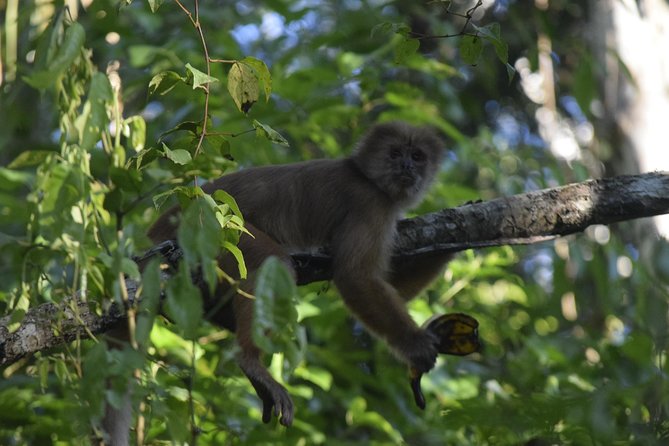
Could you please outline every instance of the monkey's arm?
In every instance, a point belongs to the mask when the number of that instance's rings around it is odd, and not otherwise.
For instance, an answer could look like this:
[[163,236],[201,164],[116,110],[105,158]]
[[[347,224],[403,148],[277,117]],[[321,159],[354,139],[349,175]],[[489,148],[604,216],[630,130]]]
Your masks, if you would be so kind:
[[443,271],[444,267],[453,257],[454,253],[448,253],[432,252],[409,257],[399,258],[394,258],[391,267],[391,271],[389,275],[389,281],[404,300],[410,300],[418,294],[434,280]]
[[368,329],[388,343],[391,348],[403,361],[421,371],[429,371],[434,365],[437,353],[434,336],[419,328],[409,315],[397,290],[384,279],[385,251],[384,245],[388,243],[378,234],[374,232],[375,226],[362,223],[344,224],[333,242],[334,281],[348,307]]

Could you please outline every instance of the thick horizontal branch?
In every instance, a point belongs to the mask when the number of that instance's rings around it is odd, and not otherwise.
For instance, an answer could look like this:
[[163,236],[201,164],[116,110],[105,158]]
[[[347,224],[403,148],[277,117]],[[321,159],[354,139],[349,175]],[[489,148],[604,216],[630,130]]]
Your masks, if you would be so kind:
[[[581,231],[592,224],[609,224],[621,221],[669,213],[669,173],[650,173],[638,175],[595,180],[478,203],[444,210],[399,222],[398,233],[393,261],[398,266],[414,257],[435,252],[455,252],[470,248],[531,243]],[[9,317],[0,318],[0,366],[10,364],[27,355],[65,343],[77,338],[103,333],[122,319],[125,313],[113,305],[99,316],[84,303],[73,299],[60,305],[46,304],[30,309],[17,331],[9,333]],[[331,278],[330,260],[325,249],[317,253],[295,253],[293,257],[300,284]],[[173,243],[166,242],[152,251],[166,257],[170,263],[176,262],[180,255]],[[127,284],[132,298],[138,284],[128,279]]]
[[[599,224],[607,225],[616,222],[669,213],[669,172],[651,173],[594,180],[461,206],[403,220],[398,223],[398,234],[393,262],[397,264],[410,261],[411,257],[434,252],[458,252],[466,249],[495,246],[534,243],[559,236],[580,232],[590,225]],[[331,277],[330,260],[325,250],[316,254],[296,254],[292,257],[297,261],[298,283],[303,284],[318,280],[326,280]]]

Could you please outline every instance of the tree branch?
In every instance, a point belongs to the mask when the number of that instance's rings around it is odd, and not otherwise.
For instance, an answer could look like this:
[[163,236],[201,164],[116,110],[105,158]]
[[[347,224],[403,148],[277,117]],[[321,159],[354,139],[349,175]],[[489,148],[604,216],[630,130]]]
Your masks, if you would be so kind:
[[[514,244],[528,244],[582,231],[588,226],[595,224],[606,224],[669,213],[669,173],[659,172],[595,180],[462,206],[400,221],[393,260],[397,264],[409,261],[414,257],[436,252],[458,252],[466,249]],[[123,318],[125,312],[114,304],[99,315],[85,303],[74,298],[60,304],[47,303],[30,309],[17,330],[9,334],[10,318],[0,318],[0,366],[11,364],[24,356],[69,342],[77,338],[106,332]],[[299,284],[331,279],[330,259],[325,248],[315,253],[293,253]],[[173,242],[166,242],[149,251],[144,257],[159,254],[172,264],[178,261],[180,253]],[[130,297],[134,299],[138,284],[128,279],[126,283]]]

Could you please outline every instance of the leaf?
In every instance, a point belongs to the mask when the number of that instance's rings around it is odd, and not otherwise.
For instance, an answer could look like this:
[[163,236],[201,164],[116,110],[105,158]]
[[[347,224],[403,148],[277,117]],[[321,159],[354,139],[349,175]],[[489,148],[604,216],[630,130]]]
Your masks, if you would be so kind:
[[82,113],[75,119],[75,126],[79,134],[79,144],[85,151],[90,151],[101,138],[103,131],[109,123],[109,119],[107,115],[107,106],[111,103],[113,96],[112,90],[107,76],[98,72],[93,75],[88,94],[88,99],[84,105]]
[[192,159],[191,154],[187,151],[183,149],[179,149],[171,150],[165,143],[161,143],[166,157],[176,164],[183,165],[189,163]]
[[411,30],[409,26],[403,23],[398,23],[384,22],[374,26],[371,31],[370,36],[373,37],[378,33],[381,34],[386,34],[395,33],[407,37]]
[[190,65],[190,63],[186,63],[187,74],[190,81],[192,75],[192,81],[193,89],[200,88],[204,88],[205,85],[211,83],[218,82],[218,79],[214,78],[199,70]]
[[22,286],[21,289],[20,294],[12,310],[7,326],[9,333],[12,333],[18,329],[23,321],[24,317],[30,306],[30,295],[27,288]]
[[124,122],[124,135],[129,139],[130,147],[138,153],[144,149],[146,138],[146,123],[143,117],[137,115],[127,118]]
[[47,28],[39,39],[38,45],[36,51],[34,65],[36,70],[40,71],[46,69],[58,52],[60,46],[60,42],[65,28],[65,14],[66,8],[62,8],[51,20]]
[[294,350],[293,334],[297,326],[297,318],[296,301],[297,289],[293,278],[287,267],[276,257],[272,256],[265,261],[258,270],[255,289],[254,324],[252,334],[254,342],[265,352],[272,353],[289,350]]
[[235,62],[230,70],[228,74],[228,80],[227,87],[230,94],[238,109],[246,115],[250,109],[257,101],[259,97],[259,82],[255,72],[250,65],[240,62]]
[[185,261],[192,270],[198,267],[210,269],[204,273],[204,277],[213,291],[217,283],[215,272],[212,261],[217,259],[220,252],[221,227],[215,215],[213,207],[215,203],[209,203],[206,197],[199,197],[190,203],[182,215],[177,234],[179,245],[183,249]]
[[[75,59],[80,55],[85,43],[85,30],[81,24],[74,22],[66,30],[63,40],[54,58],[48,62],[44,69],[36,72],[24,78],[26,82],[35,88],[44,89],[54,85],[67,68],[71,66]],[[52,47],[48,49],[52,52]]]
[[139,192],[142,185],[142,181],[140,173],[135,170],[130,170],[118,167],[110,167],[109,172],[109,176],[113,184],[120,189],[131,192]]
[[161,289],[160,274],[160,262],[154,259],[145,267],[142,276],[141,299],[139,305],[139,311],[137,317],[137,324],[135,334],[135,338],[140,346],[145,351],[149,341],[149,337],[155,318],[158,313],[159,309]]
[[246,57],[240,61],[240,62],[248,65],[252,67],[258,80],[263,84],[263,90],[265,95],[266,103],[269,99],[272,89],[272,80],[271,75],[267,66],[264,61],[253,57]]
[[163,4],[164,0],[148,0],[149,5],[152,13],[158,12],[157,11],[162,4]]
[[230,194],[223,190],[219,189],[214,192],[213,197],[217,202],[226,203],[224,204],[228,205],[234,214],[241,218],[243,218],[239,207],[234,198]]
[[222,245],[226,250],[234,256],[237,262],[241,280],[242,279],[246,279],[248,274],[243,255],[240,249],[235,245],[227,241],[223,241]]
[[11,169],[15,169],[27,167],[32,167],[40,164],[51,156],[57,153],[56,152],[44,150],[36,150],[32,151],[27,151],[23,152],[12,161],[8,166]]
[[160,135],[160,139],[162,139],[166,136],[173,133],[180,131],[184,131],[192,133],[194,135],[198,135],[201,128],[201,122],[191,121],[183,121],[178,124],[174,127],[164,132]]
[[288,147],[289,145],[288,141],[279,133],[270,127],[269,125],[263,124],[256,120],[254,120],[252,124],[256,130],[256,136],[264,137],[270,141]]
[[483,45],[482,38],[476,36],[464,35],[460,41],[460,53],[462,58],[465,63],[472,65],[476,64],[482,52]]
[[395,48],[394,64],[405,64],[408,58],[416,53],[419,48],[420,44],[418,39],[409,38],[405,38],[399,42]]
[[505,64],[509,83],[510,84],[513,79],[514,78],[516,73],[516,69],[511,65],[508,63]]
[[114,188],[114,189],[105,194],[103,205],[104,209],[112,213],[119,212],[123,210],[123,204],[124,192],[119,188]]
[[501,39],[501,29],[499,23],[492,23],[483,27],[474,26],[481,36],[491,43],[494,47],[499,60],[505,64],[508,62],[508,44]]
[[156,94],[160,95],[164,95],[170,91],[180,82],[186,83],[186,79],[177,73],[173,71],[165,71],[155,75],[151,80],[149,84],[149,94],[151,95]]
[[190,272],[186,262],[180,262],[178,273],[169,280],[166,286],[166,312],[168,316],[178,327],[182,329],[186,339],[194,339],[197,334],[197,330],[201,323],[203,312],[203,302],[199,288],[193,285]]
[[156,195],[153,198],[154,205],[156,209],[160,209],[160,208],[168,198],[175,194],[179,194],[189,199],[197,197],[202,195],[201,188],[197,187],[178,186],[171,189]]

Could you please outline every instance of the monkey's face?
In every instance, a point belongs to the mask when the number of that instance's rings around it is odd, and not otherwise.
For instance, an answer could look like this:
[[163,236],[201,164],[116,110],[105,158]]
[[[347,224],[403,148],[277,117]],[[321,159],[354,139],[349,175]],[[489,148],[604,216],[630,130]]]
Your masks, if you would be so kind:
[[444,156],[444,149],[441,141],[430,129],[414,127],[404,123],[394,122],[377,125],[372,128],[362,141],[355,156],[358,164],[363,171],[376,185],[393,199],[404,205],[415,204],[419,199],[434,177]]
[[411,189],[421,184],[423,180],[426,170],[427,156],[424,150],[418,147],[404,146],[396,146],[390,148],[387,156],[386,163],[388,172],[391,172],[391,177],[395,179],[400,186],[407,189]]

